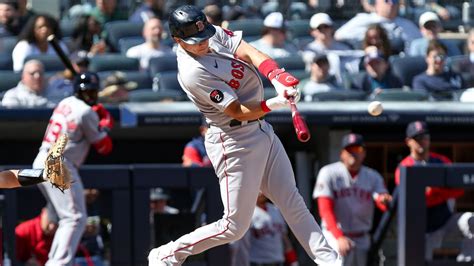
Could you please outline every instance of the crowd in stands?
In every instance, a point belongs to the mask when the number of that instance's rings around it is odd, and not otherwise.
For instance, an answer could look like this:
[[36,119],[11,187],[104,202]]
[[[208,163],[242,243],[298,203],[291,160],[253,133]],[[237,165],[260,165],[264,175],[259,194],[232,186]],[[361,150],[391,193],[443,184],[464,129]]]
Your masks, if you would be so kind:
[[[460,21],[460,5],[441,5],[435,1],[398,1],[394,0],[356,1],[361,11],[352,18],[343,19],[331,8],[318,6],[318,1],[310,0],[281,7],[277,1],[240,1],[239,5],[226,5],[209,1],[202,8],[210,23],[234,31],[243,30],[243,39],[272,57],[301,80],[300,87],[305,102],[348,99],[353,100],[383,99],[384,91],[391,90],[416,93],[423,96],[418,99],[434,101],[474,101],[474,30],[457,34],[460,38],[442,38],[443,24],[447,21]],[[21,108],[54,107],[58,102],[74,93],[72,84],[73,72],[64,68],[47,38],[53,33],[77,72],[92,71],[97,72],[101,80],[102,89],[99,93],[99,101],[108,104],[131,102],[174,100],[179,101],[186,100],[177,80],[176,47],[167,29],[167,15],[173,7],[189,1],[144,0],[133,9],[124,9],[118,0],[94,0],[68,7],[60,18],[28,9],[27,0],[0,0],[0,86],[1,106],[8,108]],[[50,208],[44,208],[39,216],[18,226],[17,231],[18,259],[26,262],[34,257],[41,266],[45,262],[59,218]],[[100,226],[103,222],[93,206],[99,192],[87,190],[85,195],[89,215],[85,232],[76,255],[77,265],[100,265],[104,251]],[[202,141],[208,125],[200,126],[200,135],[187,144],[183,153],[183,167],[210,166]],[[178,210],[167,205],[168,196],[159,187],[150,192],[150,223],[156,213],[177,214]],[[362,143],[361,147],[358,152],[342,149],[349,157],[366,151]],[[342,244],[349,253],[351,248],[348,241]],[[331,232],[336,239],[345,232]],[[407,142],[417,135],[427,135],[421,134],[407,136]],[[333,196],[316,194],[315,198]],[[266,87],[273,89],[269,82]]]
[[[422,94],[426,100],[470,101],[469,90],[473,84],[472,71],[474,48],[469,42],[474,37],[474,31],[459,33],[457,38],[441,38],[444,23],[458,21],[458,26],[465,26],[460,19],[460,6],[455,4],[443,6],[435,1],[363,1],[350,1],[338,8],[318,6],[317,1],[293,2],[287,7],[277,1],[241,1],[240,6],[213,1],[202,1],[202,8],[211,23],[234,31],[243,30],[243,39],[271,56],[301,80],[300,86],[305,101],[337,100],[341,98],[329,96],[344,94],[353,95],[352,100],[365,100],[383,96],[384,90],[400,90]],[[105,96],[100,99],[108,103],[138,101],[186,100],[177,81],[175,58],[175,45],[167,29],[167,15],[181,1],[144,0],[140,3],[124,5],[120,0],[92,0],[74,5],[74,1],[64,9],[60,18],[30,10],[25,1],[0,0],[0,76],[11,75],[8,79],[0,80],[0,96],[8,96],[1,102],[4,107],[32,107],[51,106],[73,92],[67,82],[72,74],[56,74],[64,68],[47,40],[48,35],[54,34],[65,53],[73,58],[82,53],[87,59],[87,69],[98,73],[104,86],[107,77],[117,71],[121,71],[124,82],[133,81],[138,85],[126,89],[120,99],[109,99]],[[44,69],[29,80],[26,61],[41,62]],[[352,7],[354,16],[343,18],[335,10],[347,11]],[[20,93],[29,99],[18,101],[10,98]],[[437,52],[428,53],[429,47],[437,46]],[[443,86],[431,86],[440,82]],[[31,85],[34,79],[37,85]]]

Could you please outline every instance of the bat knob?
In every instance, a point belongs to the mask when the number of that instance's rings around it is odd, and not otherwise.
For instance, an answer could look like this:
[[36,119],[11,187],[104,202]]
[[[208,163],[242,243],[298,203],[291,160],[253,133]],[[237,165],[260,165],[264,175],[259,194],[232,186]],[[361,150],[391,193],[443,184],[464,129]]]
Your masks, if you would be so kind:
[[298,139],[302,142],[306,142],[310,140],[310,134],[307,132],[299,132],[298,137]]
[[47,41],[50,42],[55,39],[55,35],[53,34],[52,34],[47,37]]

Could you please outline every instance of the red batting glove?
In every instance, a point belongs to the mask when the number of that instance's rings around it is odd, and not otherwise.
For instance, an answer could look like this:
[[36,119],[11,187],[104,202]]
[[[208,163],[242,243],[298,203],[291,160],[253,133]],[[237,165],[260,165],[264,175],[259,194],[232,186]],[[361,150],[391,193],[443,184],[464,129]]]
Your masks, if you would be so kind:
[[103,105],[99,103],[99,104],[92,106],[92,108],[98,115],[100,119],[99,124],[99,128],[100,128],[107,131],[111,130],[113,128],[114,124],[113,118],[110,113]]

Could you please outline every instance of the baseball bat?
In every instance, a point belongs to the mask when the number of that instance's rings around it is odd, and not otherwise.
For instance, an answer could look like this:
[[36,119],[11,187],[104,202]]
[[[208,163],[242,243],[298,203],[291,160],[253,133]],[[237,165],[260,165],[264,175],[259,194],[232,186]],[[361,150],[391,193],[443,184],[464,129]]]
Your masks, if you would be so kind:
[[287,99],[289,100],[292,114],[293,123],[296,133],[298,140],[302,142],[308,142],[311,136],[305,121],[298,110],[293,97],[291,97]]
[[77,73],[72,64],[70,60],[66,55],[59,44],[59,43],[54,34],[52,34],[47,37],[47,40],[51,45],[62,62],[67,69],[73,73],[73,75],[77,75]]

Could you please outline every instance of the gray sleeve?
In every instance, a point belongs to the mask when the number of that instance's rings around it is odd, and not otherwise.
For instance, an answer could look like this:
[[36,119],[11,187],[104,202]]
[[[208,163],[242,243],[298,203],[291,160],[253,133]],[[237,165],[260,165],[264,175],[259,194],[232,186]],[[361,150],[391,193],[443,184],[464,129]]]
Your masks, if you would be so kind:
[[181,85],[187,89],[187,90],[192,91],[192,95],[196,98],[199,103],[205,103],[215,108],[220,111],[224,111],[228,106],[228,105],[234,101],[238,98],[234,90],[228,85],[223,81],[219,79],[215,76],[206,71],[199,69],[197,70],[201,73],[188,73],[182,76],[181,74],[178,75],[178,79]]
[[332,198],[334,197],[331,185],[330,178],[331,180],[330,172],[327,166],[321,168],[318,174],[315,186],[313,192],[313,199],[315,199],[319,197],[328,197]]
[[235,31],[235,32],[228,30],[224,30],[223,28],[216,26],[216,32],[215,36],[218,42],[228,49],[233,53],[235,53],[242,39],[242,31]]
[[83,114],[81,124],[84,135],[88,142],[92,144],[104,138],[107,134],[107,133],[99,130],[99,118],[97,114],[91,109],[90,109]]
[[363,39],[367,26],[368,23],[370,23],[370,16],[369,14],[361,13],[363,14],[358,14],[353,18],[340,27],[335,33],[335,39],[337,40],[358,39],[356,40]]

